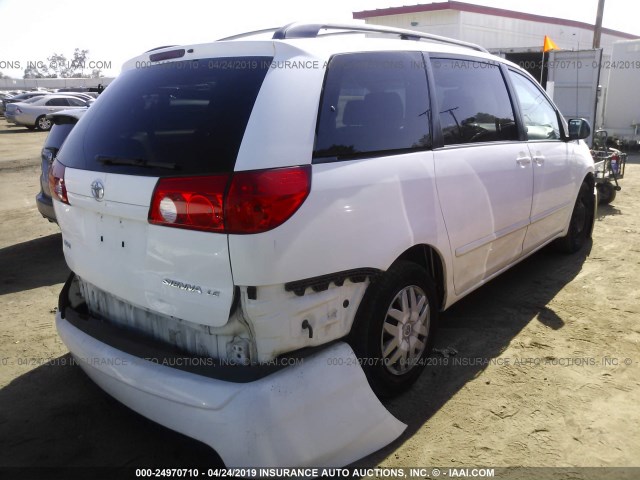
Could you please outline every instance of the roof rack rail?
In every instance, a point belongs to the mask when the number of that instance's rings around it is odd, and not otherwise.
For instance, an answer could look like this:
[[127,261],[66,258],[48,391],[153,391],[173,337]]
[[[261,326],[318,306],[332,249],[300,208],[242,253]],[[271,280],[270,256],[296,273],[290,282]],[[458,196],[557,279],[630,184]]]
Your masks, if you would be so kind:
[[261,34],[271,32],[275,32],[283,27],[273,27],[275,28],[270,28],[253,31],[243,33],[234,35],[227,37],[221,38],[215,41],[221,41],[234,40]]
[[178,46],[176,45],[164,45],[166,46],[161,46],[153,48],[144,52],[145,53],[147,53],[161,49],[172,47]]
[[[318,37],[320,30],[326,29],[335,30],[342,30],[346,33],[382,33],[399,35],[402,40],[420,40],[424,39],[469,48],[486,53],[490,53],[486,49],[478,45],[437,35],[420,32],[411,30],[380,26],[366,25],[334,24],[332,23],[320,24],[296,23],[286,25],[274,31],[273,39],[314,38]],[[250,34],[269,32],[273,30],[269,29],[257,32],[251,32]],[[229,39],[249,35],[244,33],[241,36],[229,37]]]

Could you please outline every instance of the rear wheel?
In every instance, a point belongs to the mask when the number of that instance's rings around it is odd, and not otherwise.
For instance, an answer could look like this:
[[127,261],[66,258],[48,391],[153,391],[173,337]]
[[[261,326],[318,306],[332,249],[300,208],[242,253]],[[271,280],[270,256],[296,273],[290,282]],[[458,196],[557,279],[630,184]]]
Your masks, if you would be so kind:
[[578,196],[571,217],[568,232],[566,236],[558,239],[557,244],[560,250],[570,254],[580,250],[590,236],[594,220],[594,196],[591,188],[587,183],[583,183],[580,188]]
[[38,130],[46,131],[50,130],[52,124],[51,120],[47,119],[46,116],[42,115],[43,116],[38,117],[35,125]]
[[351,336],[351,344],[362,365],[372,388],[379,397],[390,397],[405,391],[417,380],[425,365],[425,359],[430,349],[438,311],[436,301],[435,286],[424,269],[412,262],[401,262],[373,281],[369,286],[358,309]]

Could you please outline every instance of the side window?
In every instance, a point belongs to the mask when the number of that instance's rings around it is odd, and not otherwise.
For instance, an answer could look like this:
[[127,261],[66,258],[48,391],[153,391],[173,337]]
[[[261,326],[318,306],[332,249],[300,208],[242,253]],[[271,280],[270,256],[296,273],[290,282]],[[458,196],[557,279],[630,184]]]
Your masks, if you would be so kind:
[[47,101],[46,105],[49,106],[69,106],[69,104],[66,98],[54,98]]
[[431,147],[430,108],[425,68],[422,55],[417,52],[373,52],[371,53],[343,54],[334,56],[328,66],[318,119],[314,158],[339,157],[346,158],[378,152],[398,152]]
[[509,74],[518,98],[523,117],[523,121],[527,131],[528,140],[541,140],[560,139],[560,130],[556,111],[538,86],[524,76],[510,70]]
[[71,106],[85,106],[85,102],[82,100],[78,98],[68,98],[67,100]]
[[481,62],[451,59],[432,59],[431,64],[433,70],[440,122],[445,145],[512,140],[518,140],[518,133],[513,110],[506,85],[498,65]]

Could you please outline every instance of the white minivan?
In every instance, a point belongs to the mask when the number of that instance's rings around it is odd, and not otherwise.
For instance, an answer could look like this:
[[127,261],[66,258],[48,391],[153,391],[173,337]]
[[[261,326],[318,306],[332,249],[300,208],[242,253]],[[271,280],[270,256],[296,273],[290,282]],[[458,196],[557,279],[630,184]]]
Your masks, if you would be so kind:
[[148,418],[211,445],[228,466],[343,466],[388,444],[406,428],[377,400],[407,390],[424,369],[439,312],[552,241],[569,253],[580,249],[591,235],[596,207],[592,158],[584,141],[591,129],[584,119],[565,120],[540,86],[527,72],[475,45],[418,32],[363,25],[292,24],[274,31],[272,37],[249,34],[207,44],[160,48],[133,58],[73,129],[54,161],[49,178],[67,262],[72,272],[62,292],[56,322],[60,336],[85,372],[108,393]]

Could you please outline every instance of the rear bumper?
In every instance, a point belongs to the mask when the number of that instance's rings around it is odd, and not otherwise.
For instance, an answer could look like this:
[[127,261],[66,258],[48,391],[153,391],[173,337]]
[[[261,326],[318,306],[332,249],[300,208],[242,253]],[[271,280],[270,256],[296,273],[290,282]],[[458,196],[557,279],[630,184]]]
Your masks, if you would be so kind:
[[397,438],[407,427],[389,413],[373,394],[351,348],[345,343],[336,343],[296,364],[254,381],[245,383],[236,383],[215,379],[176,369],[131,355],[99,341],[65,320],[59,312],[56,317],[58,333],[80,366],[102,389],[130,408],[150,419],[211,446],[229,467],[292,466],[337,467],[344,466],[381,448]]
[[41,214],[45,218],[52,222],[56,222],[56,218],[54,209],[51,197],[47,197],[42,191],[36,197],[36,203],[38,210]]

